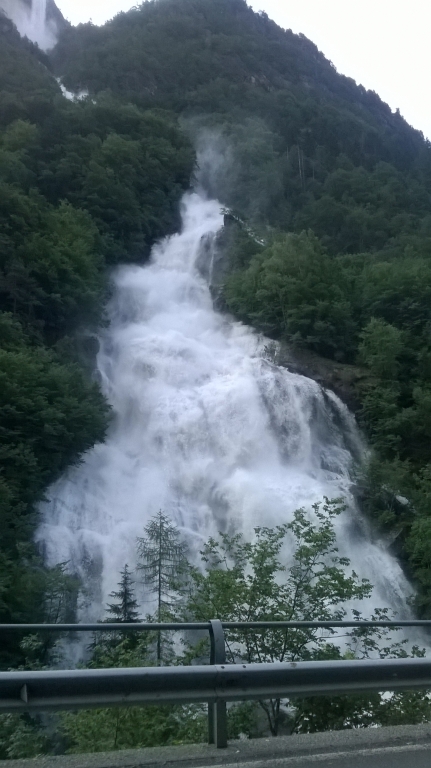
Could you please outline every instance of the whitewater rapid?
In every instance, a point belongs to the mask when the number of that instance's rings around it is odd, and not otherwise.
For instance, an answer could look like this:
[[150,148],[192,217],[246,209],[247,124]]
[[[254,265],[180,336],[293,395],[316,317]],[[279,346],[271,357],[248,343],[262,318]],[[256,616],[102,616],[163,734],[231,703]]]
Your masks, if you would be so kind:
[[349,507],[336,522],[339,553],[350,558],[355,571],[376,585],[371,599],[363,605],[368,616],[375,606],[388,606],[407,618],[405,599],[411,590],[398,564],[380,542],[372,542],[351,494],[352,473],[364,450],[353,417],[336,396],[313,381],[275,365],[266,353],[267,340],[214,310],[207,279],[214,252],[214,238],[224,223],[219,203],[193,192],[182,199],[182,232],[155,245],[149,265],[122,267],[115,272],[108,328],[101,333],[97,364],[102,388],[113,409],[114,419],[106,440],[87,453],[79,466],[71,468],[49,491],[37,537],[49,565],[68,560],[69,568],[81,576],[89,597],[79,616],[92,621],[103,617],[103,608],[125,562],[133,569],[136,564],[136,541],[148,520],[162,508],[179,527],[194,556],[204,542],[219,531],[238,532],[251,539],[255,525],[273,526],[291,520],[292,510],[327,498],[344,497]]

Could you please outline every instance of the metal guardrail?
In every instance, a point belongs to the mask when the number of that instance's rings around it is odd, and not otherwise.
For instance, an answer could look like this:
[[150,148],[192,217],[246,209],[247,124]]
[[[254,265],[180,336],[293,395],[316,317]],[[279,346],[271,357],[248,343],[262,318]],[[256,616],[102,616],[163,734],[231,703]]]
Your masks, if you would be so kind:
[[382,660],[295,662],[256,664],[226,664],[225,629],[299,629],[431,627],[431,620],[389,621],[337,621],[226,622],[213,620],[206,622],[180,623],[150,623],[46,624],[0,624],[0,632],[53,632],[160,631],[207,630],[210,637],[210,665],[176,667],[69,670],[0,673],[0,712],[19,712],[43,710],[72,709],[143,704],[208,702],[209,742],[219,747],[227,747],[227,723],[226,702],[259,699],[354,693],[372,691],[431,688],[431,661],[421,658]]
[[[200,622],[139,622],[133,623],[117,622],[113,623],[103,622],[94,623],[44,624],[0,624],[0,633],[11,631],[38,632],[54,632],[61,633],[65,632],[122,631],[168,631],[209,630],[213,620]],[[419,627],[431,629],[431,620],[410,620],[396,621],[390,620],[370,621],[366,620],[350,621],[246,621],[237,622],[216,620],[221,624],[223,629],[264,629],[268,628],[279,629],[330,628],[390,628],[395,629],[401,627]]]
[[28,672],[23,671],[2,673],[0,679],[0,712],[70,709],[168,703],[177,704],[207,702],[216,703],[258,699],[358,693],[366,691],[431,688],[431,661],[426,659],[391,659],[385,660],[330,661],[211,665],[183,667],[166,667],[38,671]]

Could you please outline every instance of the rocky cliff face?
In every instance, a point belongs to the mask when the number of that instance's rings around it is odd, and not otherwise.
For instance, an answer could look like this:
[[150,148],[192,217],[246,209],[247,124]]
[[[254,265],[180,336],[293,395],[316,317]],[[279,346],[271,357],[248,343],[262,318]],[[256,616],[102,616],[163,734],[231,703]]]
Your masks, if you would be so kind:
[[[54,46],[57,38],[58,32],[68,24],[53,0],[46,0],[46,7],[45,0],[0,0],[0,12],[3,11],[15,24],[21,35],[26,36],[31,40],[39,45],[42,49],[46,50]],[[34,6],[37,2],[41,5],[44,17],[44,24],[35,24]]]

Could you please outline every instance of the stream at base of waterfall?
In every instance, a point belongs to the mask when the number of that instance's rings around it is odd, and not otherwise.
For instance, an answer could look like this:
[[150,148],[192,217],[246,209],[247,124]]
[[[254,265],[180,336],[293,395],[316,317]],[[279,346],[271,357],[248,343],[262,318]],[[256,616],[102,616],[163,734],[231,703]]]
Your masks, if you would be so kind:
[[375,607],[390,607],[407,619],[406,598],[411,591],[399,565],[381,543],[373,540],[351,494],[353,469],[365,451],[352,415],[336,396],[313,381],[275,365],[267,353],[268,341],[247,327],[214,310],[208,281],[217,233],[224,224],[220,204],[195,191],[182,198],[182,231],[156,245],[149,264],[122,266],[115,272],[113,297],[108,308],[110,324],[101,334],[97,366],[102,388],[113,409],[113,420],[105,443],[96,445],[49,490],[36,536],[49,566],[66,560],[85,585],[89,598],[77,620],[101,620],[109,593],[115,589],[125,562],[133,569],[136,564],[136,538],[160,508],[173,519],[195,555],[207,539],[219,531],[238,532],[251,539],[256,525],[274,526],[290,521],[293,510],[327,498],[345,497],[348,509],[335,521],[340,555],[350,558],[352,569],[375,585],[372,598],[362,606],[368,616]]

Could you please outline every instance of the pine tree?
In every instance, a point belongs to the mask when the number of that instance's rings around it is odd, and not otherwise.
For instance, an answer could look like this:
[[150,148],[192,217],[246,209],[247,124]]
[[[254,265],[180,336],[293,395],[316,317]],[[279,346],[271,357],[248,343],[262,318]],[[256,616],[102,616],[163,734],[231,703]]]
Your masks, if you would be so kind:
[[121,578],[118,584],[119,589],[110,593],[109,597],[117,601],[113,603],[108,603],[106,617],[104,621],[109,622],[136,623],[140,621],[138,610],[138,603],[135,596],[131,574],[128,569],[127,563],[120,573]]
[[[109,597],[116,601],[107,604],[105,615],[102,623],[137,623],[141,621],[138,611],[138,604],[135,597],[132,576],[126,563],[121,573],[117,591],[111,591]],[[135,649],[140,641],[140,633],[132,631],[111,631],[94,633],[92,642],[89,647],[92,657],[91,665],[97,667],[109,666],[105,660],[110,658],[113,665],[113,658],[120,653],[121,649],[125,651]]]
[[[149,522],[144,530],[145,536],[138,539],[138,554],[140,562],[137,568],[142,574],[144,584],[155,597],[156,609],[153,615],[155,621],[160,622],[172,620],[179,602],[188,564],[186,556],[187,549],[185,544],[181,541],[179,531],[169,518],[160,510]],[[162,634],[159,630],[157,634],[157,645],[156,656],[158,665],[162,664]]]

